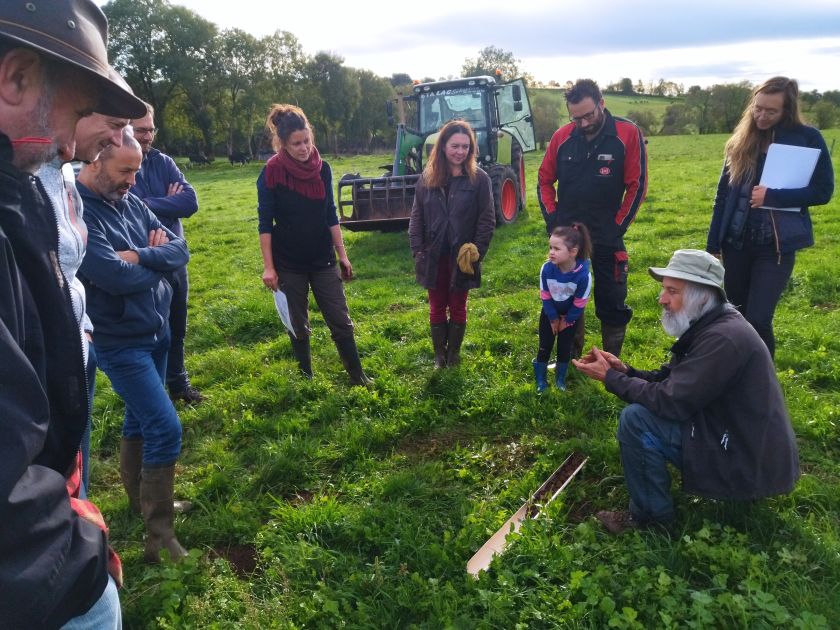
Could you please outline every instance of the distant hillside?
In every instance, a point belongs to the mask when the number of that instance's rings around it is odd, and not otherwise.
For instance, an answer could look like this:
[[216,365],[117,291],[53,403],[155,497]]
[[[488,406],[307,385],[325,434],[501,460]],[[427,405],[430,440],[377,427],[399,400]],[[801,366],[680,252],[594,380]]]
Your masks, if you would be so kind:
[[[631,111],[651,112],[659,122],[663,115],[669,105],[676,102],[681,102],[682,98],[674,98],[644,95],[637,95],[631,96],[611,94],[605,94],[604,98],[606,106],[613,115],[626,116]],[[564,120],[566,115],[566,109],[564,95],[564,90],[547,88],[528,88],[529,95],[533,98],[539,95],[555,100],[559,109],[563,112]]]

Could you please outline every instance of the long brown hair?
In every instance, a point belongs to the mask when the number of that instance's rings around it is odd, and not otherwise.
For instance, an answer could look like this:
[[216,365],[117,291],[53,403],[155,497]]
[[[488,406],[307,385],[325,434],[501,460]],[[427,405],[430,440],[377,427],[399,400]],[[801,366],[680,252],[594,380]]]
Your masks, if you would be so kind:
[[440,131],[423,174],[423,178],[426,185],[431,188],[441,188],[447,184],[451,176],[445,153],[445,148],[448,141],[453,135],[460,133],[468,136],[470,143],[469,152],[463,164],[464,174],[468,176],[471,182],[475,181],[477,168],[476,155],[476,137],[470,125],[462,120],[452,120],[445,124]]
[[784,97],[783,114],[777,126],[784,127],[804,124],[799,108],[798,98],[799,92],[797,80],[779,76],[767,80],[759,86],[755,88],[738,124],[725,146],[725,162],[728,167],[730,182],[734,184],[747,184],[752,182],[756,175],[758,155],[762,147],[768,144],[772,140],[773,129],[761,130],[756,125],[753,114],[753,110],[756,98],[759,94],[775,94],[782,93]]
[[271,133],[272,141],[272,145],[275,151],[280,151],[285,143],[294,132],[306,129],[310,131],[311,139],[314,146],[314,132],[305,114],[301,108],[297,106],[289,104],[273,104],[267,117],[266,124]]

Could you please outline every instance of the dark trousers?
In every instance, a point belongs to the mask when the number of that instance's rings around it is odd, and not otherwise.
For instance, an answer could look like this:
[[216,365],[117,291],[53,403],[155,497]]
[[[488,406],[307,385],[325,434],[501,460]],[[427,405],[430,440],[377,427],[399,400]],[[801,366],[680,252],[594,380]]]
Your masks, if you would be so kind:
[[593,292],[596,314],[599,320],[609,325],[619,327],[627,325],[632,316],[632,310],[625,302],[627,296],[628,254],[623,248],[617,249],[601,245],[594,245],[591,261],[594,283],[594,288]]
[[166,370],[166,384],[171,392],[182,392],[189,386],[189,378],[185,367],[184,350],[187,321],[187,309],[189,286],[187,267],[185,266],[171,274],[169,281],[172,287],[172,298],[169,316],[169,324],[171,339]]
[[572,344],[577,330],[582,323],[580,319],[575,322],[573,326],[567,327],[555,336],[552,331],[550,321],[544,312],[541,311],[539,322],[539,346],[536,361],[539,363],[546,363],[550,360],[551,353],[556,341],[557,349],[557,364],[568,363],[571,357]]
[[745,244],[741,250],[728,245],[723,246],[723,260],[725,269],[724,286],[729,300],[741,313],[759,334],[773,357],[775,350],[775,341],[772,322],[776,307],[791,275],[795,261],[795,252],[778,255],[773,244],[761,245]]
[[350,318],[343,284],[336,265],[324,269],[308,272],[295,272],[284,270],[278,272],[280,279],[280,288],[287,296],[291,320],[297,339],[302,340],[312,335],[309,320],[309,291],[310,287],[334,341],[353,336],[353,324]]
[[449,319],[454,323],[465,324],[467,320],[467,305],[468,290],[454,288],[451,286],[452,268],[453,261],[449,255],[444,255],[439,258],[435,288],[428,290],[431,324],[442,324],[447,322],[447,308],[449,312]]

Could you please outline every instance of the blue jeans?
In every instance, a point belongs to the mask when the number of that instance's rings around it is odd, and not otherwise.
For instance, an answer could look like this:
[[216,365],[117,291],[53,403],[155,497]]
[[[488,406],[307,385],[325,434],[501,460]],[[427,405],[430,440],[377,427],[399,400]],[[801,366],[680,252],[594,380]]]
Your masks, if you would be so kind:
[[682,465],[681,444],[682,426],[679,422],[659,417],[640,404],[630,404],[621,412],[617,434],[626,483],[630,497],[630,511],[634,518],[642,524],[653,521],[666,523],[674,519],[673,501],[671,495],[671,477],[666,464],[670,462],[679,469]]
[[82,456],[82,475],[80,493],[80,498],[85,499],[89,491],[89,477],[90,443],[92,424],[92,418],[93,400],[95,389],[95,383],[97,364],[96,354],[94,346],[92,342],[86,342],[88,347],[88,359],[86,368],[86,372],[88,384],[88,390],[89,410],[86,428],[83,434],[80,445]]
[[148,344],[132,345],[121,347],[97,347],[97,357],[100,367],[108,376],[114,389],[125,401],[125,414],[122,436],[131,439],[143,438],[143,465],[153,467],[169,466],[177,460],[181,446],[181,424],[175,408],[167,394],[164,385],[168,349],[170,340],[168,332],[156,341]]
[[61,630],[121,630],[122,626],[121,611],[117,588],[113,579],[109,576],[107,585],[101,597],[85,614],[71,619],[63,626]]

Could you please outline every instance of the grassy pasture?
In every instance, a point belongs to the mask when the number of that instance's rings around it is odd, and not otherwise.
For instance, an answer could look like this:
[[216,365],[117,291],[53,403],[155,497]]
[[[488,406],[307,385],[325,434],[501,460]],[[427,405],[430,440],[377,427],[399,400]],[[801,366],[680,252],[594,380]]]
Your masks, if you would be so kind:
[[[571,370],[569,392],[535,395],[529,366],[537,345],[537,273],[547,247],[534,189],[540,154],[528,155],[528,212],[516,224],[496,231],[487,259],[484,286],[471,293],[463,367],[434,372],[424,291],[414,283],[406,233],[344,233],[357,277],[346,289],[364,365],[376,382],[372,390],[349,388],[327,330],[313,303],[313,381],[301,379],[269,294],[261,287],[254,184],[260,165],[233,168],[221,163],[187,172],[202,206],[186,226],[192,256],[188,364],[194,383],[209,396],[201,406],[180,408],[185,438],[176,491],[197,506],[176,524],[182,543],[197,551],[179,567],[142,565],[142,523],[130,514],[119,480],[117,456],[123,405],[100,372],[94,412],[93,498],[104,511],[127,572],[122,598],[126,627],[213,628],[531,628],[762,627],[830,628],[840,623],[840,463],[840,201],[813,210],[818,245],[802,253],[777,315],[777,366],[799,441],[803,476],[793,494],[744,506],[698,500],[676,492],[680,532],[671,538],[647,532],[611,539],[590,516],[598,509],[623,507],[627,500],[614,433],[621,402]],[[651,137],[649,197],[627,237],[631,266],[629,303],[635,311],[625,347],[625,359],[642,368],[665,361],[670,342],[658,326],[657,286],[646,273],[647,266],[664,264],[676,247],[703,247],[725,136]],[[476,581],[464,573],[467,559],[572,450],[587,454],[589,462],[563,495],[516,536],[507,553]],[[344,172],[374,173],[382,157],[330,158],[336,181]],[[588,319],[587,342],[599,342],[594,312]]]

